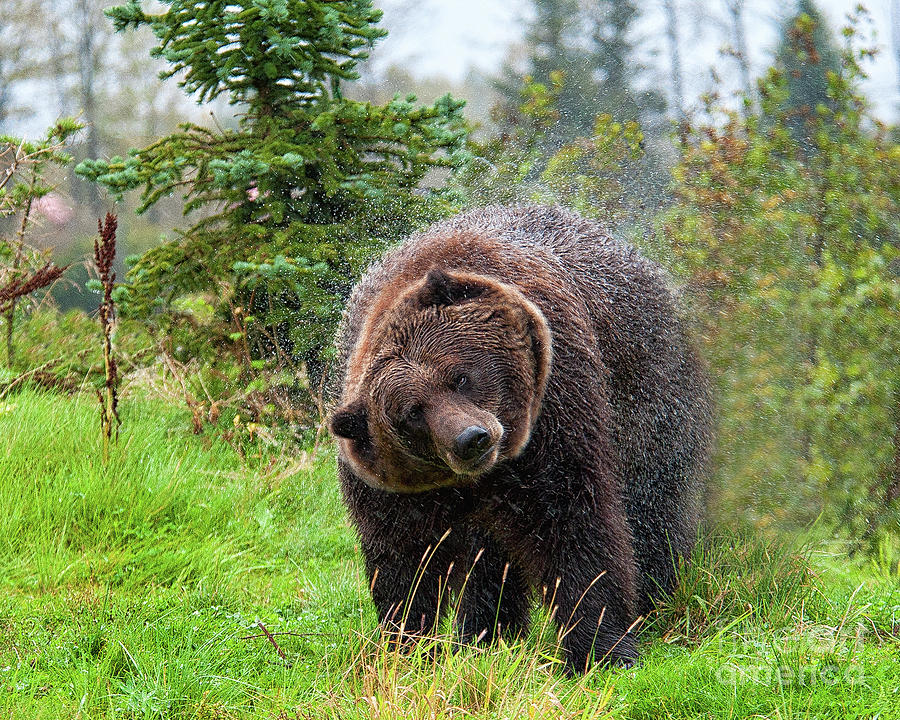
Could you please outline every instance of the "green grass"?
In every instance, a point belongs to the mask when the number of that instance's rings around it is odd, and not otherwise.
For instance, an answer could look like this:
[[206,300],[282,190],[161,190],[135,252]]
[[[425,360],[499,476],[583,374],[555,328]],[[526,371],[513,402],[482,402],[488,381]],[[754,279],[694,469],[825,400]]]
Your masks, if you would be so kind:
[[[0,718],[409,718],[900,718],[900,587],[896,578],[855,564],[819,546],[806,553],[740,536],[711,537],[701,545],[678,590],[642,633],[642,663],[631,671],[596,669],[584,678],[570,679],[561,672],[547,615],[537,615],[533,634],[515,645],[458,650],[446,636],[401,655],[381,642],[365,587],[355,539],[341,506],[330,449],[315,457],[258,447],[247,462],[222,440],[189,434],[187,414],[131,396],[122,402],[123,433],[107,467],[99,461],[98,411],[92,397],[65,397],[28,390],[0,401]],[[264,636],[259,623],[274,634],[278,649]]]

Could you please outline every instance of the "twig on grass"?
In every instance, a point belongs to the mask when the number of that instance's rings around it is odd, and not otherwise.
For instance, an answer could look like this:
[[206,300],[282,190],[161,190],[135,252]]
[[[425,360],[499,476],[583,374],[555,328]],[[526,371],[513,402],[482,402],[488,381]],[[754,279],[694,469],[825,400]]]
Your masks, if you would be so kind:
[[262,637],[289,636],[306,638],[311,637],[327,637],[328,633],[319,633],[313,632],[303,633],[283,631],[279,632],[275,632],[263,633],[241,636],[239,640],[248,640],[262,638]]
[[288,667],[292,666],[292,663],[288,660],[286,655],[280,647],[272,634],[261,621],[257,621],[257,625],[263,632],[265,636],[275,649],[278,654]]
[[[17,386],[27,381],[36,377],[46,377],[44,374],[54,367],[62,362],[63,358],[57,358],[47,362],[36,368],[24,372],[7,382],[0,384],[0,401],[12,390]],[[66,387],[67,392],[69,387]]]

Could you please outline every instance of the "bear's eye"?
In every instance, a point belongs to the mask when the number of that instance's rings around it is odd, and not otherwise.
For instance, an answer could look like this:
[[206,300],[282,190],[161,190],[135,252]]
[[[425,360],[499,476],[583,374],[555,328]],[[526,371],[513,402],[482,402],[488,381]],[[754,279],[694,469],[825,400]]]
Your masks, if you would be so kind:
[[423,411],[421,406],[417,405],[409,409],[406,415],[406,420],[410,422],[416,422],[420,420],[423,416]]
[[464,374],[459,374],[455,379],[453,384],[456,391],[463,391],[469,389],[471,386],[471,380],[468,375]]

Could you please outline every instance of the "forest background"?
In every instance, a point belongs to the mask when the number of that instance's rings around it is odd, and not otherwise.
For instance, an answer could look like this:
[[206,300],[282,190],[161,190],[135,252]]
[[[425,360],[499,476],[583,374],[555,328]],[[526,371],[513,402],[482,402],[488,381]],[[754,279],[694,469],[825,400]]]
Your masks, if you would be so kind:
[[[271,75],[248,83],[215,67],[175,57],[192,43],[226,42],[214,32],[184,37],[150,56],[161,27],[126,16],[129,5],[110,21],[101,0],[21,1],[0,9],[0,132],[54,108],[60,117],[75,115],[82,129],[59,132],[44,147],[72,155],[72,163],[42,156],[36,174],[11,134],[0,161],[15,171],[3,197],[3,281],[22,279],[49,259],[70,266],[48,294],[20,300],[3,315],[6,363],[12,376],[51,362],[54,374],[80,383],[102,368],[89,340],[98,291],[88,283],[96,220],[111,209],[119,216],[117,268],[121,309],[133,330],[118,332],[125,374],[155,366],[164,376],[177,366],[196,430],[242,415],[255,426],[304,430],[320,423],[331,337],[351,283],[379,252],[417,227],[461,208],[492,202],[559,202],[597,219],[666,265],[681,288],[717,381],[721,437],[710,507],[756,525],[807,526],[819,517],[873,546],[897,528],[892,506],[898,495],[897,199],[896,131],[877,117],[861,91],[879,29],[863,9],[839,36],[813,2],[801,2],[780,18],[767,72],[755,78],[745,40],[753,3],[660,3],[661,39],[637,36],[641,14],[634,2],[535,1],[523,35],[495,77],[473,72],[454,87],[442,78],[421,79],[399,65],[375,70],[370,47],[390,43],[369,14],[365,30],[339,66],[267,67]],[[721,57],[702,97],[688,95],[682,56],[700,21],[721,34]],[[262,103],[263,85],[279,88],[281,72],[307,74],[301,85]],[[339,123],[354,125],[351,153],[329,158],[342,141]],[[648,43],[667,49],[652,68],[638,60]],[[367,162],[366,153],[388,147],[379,164]],[[303,112],[270,122],[289,105]],[[272,48],[252,47],[260,64]],[[422,111],[409,94],[435,103]]]
[[[280,503],[282,482],[300,467],[314,469],[307,492],[319,493],[330,448],[323,429],[334,332],[352,283],[379,254],[414,230],[457,211],[494,202],[559,203],[597,220],[667,268],[716,386],[718,438],[707,498],[708,527],[738,527],[764,542],[825,541],[842,556],[894,579],[900,572],[900,166],[896,116],[865,96],[867,72],[891,28],[879,27],[862,5],[834,28],[812,0],[798,0],[772,20],[777,31],[763,70],[749,61],[747,24],[756,7],[745,0],[662,0],[655,6],[659,37],[648,39],[638,2],[532,0],[523,34],[498,70],[452,81],[377,64],[369,53],[392,43],[367,0],[261,0],[225,3],[126,3],[106,10],[103,0],[22,0],[0,5],[0,185],[0,419],[19,429],[7,449],[7,491],[16,498],[22,491],[20,418],[50,425],[83,415],[86,401],[102,406],[96,445],[69,447],[60,468],[75,458],[105,483],[107,462],[133,462],[115,440],[139,429],[163,447],[141,416],[156,402],[168,410],[168,444],[220,449],[267,479],[252,491]],[[91,508],[136,514],[142,502],[118,497],[121,488],[90,503],[75,491],[62,520],[35,500],[57,550],[52,562],[36,551],[27,509],[6,519],[4,557],[13,587],[51,588],[95,581],[94,564],[75,582],[62,558],[120,546],[140,548],[143,535],[117,516],[98,521]],[[695,97],[685,62],[696,25],[721,37],[722,54]],[[180,584],[208,560],[218,567],[220,548],[207,546],[179,572]],[[187,516],[164,520],[150,511],[148,528],[177,534]],[[20,131],[49,111],[49,131],[24,137]],[[134,563],[113,560],[109,578],[139,573]],[[662,50],[651,66],[640,49],[653,42]],[[264,530],[271,521],[255,504],[251,514]],[[728,597],[708,588],[704,607]],[[93,537],[108,520],[110,536]]]

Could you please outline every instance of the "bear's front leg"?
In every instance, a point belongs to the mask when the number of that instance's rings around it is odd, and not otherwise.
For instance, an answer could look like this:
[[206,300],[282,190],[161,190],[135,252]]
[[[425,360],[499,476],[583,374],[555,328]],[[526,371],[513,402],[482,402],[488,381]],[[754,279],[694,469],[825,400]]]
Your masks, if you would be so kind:
[[588,512],[577,513],[566,523],[568,527],[560,533],[561,540],[554,549],[545,582],[546,602],[551,603],[566,655],[566,666],[570,672],[585,672],[594,662],[631,666],[638,656],[634,637],[636,585],[634,563],[623,516],[607,505]]
[[372,541],[361,537],[361,545],[372,597],[381,625],[404,641],[433,635],[449,599],[450,589],[450,576],[453,571],[455,555],[448,535],[443,538],[439,537],[421,538],[417,540],[395,538],[389,542]]
[[373,489],[357,478],[343,462],[339,462],[339,476],[344,497],[358,533],[371,595],[382,626],[405,641],[433,634],[448,600],[450,576],[458,566],[460,531],[454,532],[452,523],[454,512],[460,500],[456,491],[436,491],[405,495]]
[[498,633],[506,638],[512,638],[525,633],[528,628],[532,595],[520,568],[511,562],[491,537],[472,527],[467,533],[471,538],[467,562],[462,570],[465,574],[462,581],[462,592],[456,619],[456,631],[462,643],[491,643]]

